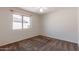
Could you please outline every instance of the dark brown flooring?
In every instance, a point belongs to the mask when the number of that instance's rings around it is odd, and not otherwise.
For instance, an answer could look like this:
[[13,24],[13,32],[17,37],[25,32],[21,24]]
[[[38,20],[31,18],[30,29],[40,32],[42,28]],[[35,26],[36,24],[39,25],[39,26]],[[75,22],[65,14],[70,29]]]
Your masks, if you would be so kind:
[[37,36],[27,39],[17,42],[6,45],[0,47],[0,51],[78,51],[78,45],[75,43],[73,43],[69,42],[56,39],[43,36],[39,35],[40,36]]

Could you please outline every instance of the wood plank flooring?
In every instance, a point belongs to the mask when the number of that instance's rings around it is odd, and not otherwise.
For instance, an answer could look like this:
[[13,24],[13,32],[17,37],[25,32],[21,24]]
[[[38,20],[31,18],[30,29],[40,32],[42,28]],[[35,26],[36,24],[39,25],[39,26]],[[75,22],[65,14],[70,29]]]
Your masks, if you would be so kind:
[[78,51],[78,45],[75,43],[65,41],[61,40],[60,40],[53,38],[48,37],[39,35],[40,36],[37,36],[27,39],[17,42],[6,45],[0,47],[0,51]]

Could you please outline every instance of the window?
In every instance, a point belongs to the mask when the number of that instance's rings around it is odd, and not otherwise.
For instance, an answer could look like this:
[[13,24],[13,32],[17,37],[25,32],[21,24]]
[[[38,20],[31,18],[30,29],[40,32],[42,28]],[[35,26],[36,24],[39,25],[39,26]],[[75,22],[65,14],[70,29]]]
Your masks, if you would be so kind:
[[23,16],[23,28],[29,28],[30,26],[30,17]]
[[13,15],[13,29],[22,29],[22,16],[18,15]]
[[25,29],[30,28],[30,17],[18,15],[13,14],[13,30],[18,29]]

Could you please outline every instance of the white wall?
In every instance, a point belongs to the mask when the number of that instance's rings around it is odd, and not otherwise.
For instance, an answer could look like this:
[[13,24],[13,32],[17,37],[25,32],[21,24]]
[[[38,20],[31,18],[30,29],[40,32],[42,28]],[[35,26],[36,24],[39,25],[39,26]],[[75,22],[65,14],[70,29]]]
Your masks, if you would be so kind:
[[[39,35],[40,31],[40,25],[39,21],[40,23],[39,18],[40,18],[39,15],[33,14],[32,13],[31,21],[31,25],[32,25],[30,29],[20,30],[12,30],[12,20],[13,22],[12,16],[10,12],[9,8],[0,8],[0,46],[3,45],[14,42],[24,39],[35,36]],[[22,9],[21,11],[23,11]]]
[[57,38],[63,40],[77,43],[78,42],[77,35],[77,8],[63,8],[61,9],[60,9],[54,12],[50,13],[46,15],[44,15],[43,20],[42,24],[43,22],[43,28],[42,26],[43,30],[42,35],[54,38]]

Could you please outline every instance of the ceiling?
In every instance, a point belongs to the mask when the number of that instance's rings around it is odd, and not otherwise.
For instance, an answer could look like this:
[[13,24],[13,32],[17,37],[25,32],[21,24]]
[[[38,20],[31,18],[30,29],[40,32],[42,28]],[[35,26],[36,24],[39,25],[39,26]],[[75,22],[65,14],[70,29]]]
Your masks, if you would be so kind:
[[[48,13],[54,11],[58,9],[57,7],[20,7],[23,9],[27,11],[28,11],[39,14],[43,14]],[[44,9],[42,13],[40,12],[40,8],[43,8]]]

